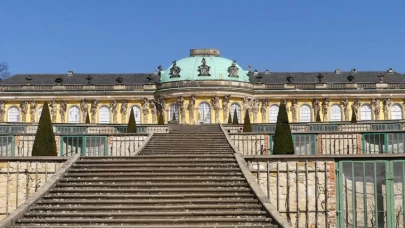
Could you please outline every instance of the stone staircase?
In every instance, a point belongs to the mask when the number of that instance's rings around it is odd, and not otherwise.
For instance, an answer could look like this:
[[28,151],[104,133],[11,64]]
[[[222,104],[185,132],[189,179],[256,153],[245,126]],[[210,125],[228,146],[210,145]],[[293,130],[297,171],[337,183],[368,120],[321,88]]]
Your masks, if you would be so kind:
[[61,180],[17,222],[12,227],[65,227],[128,227],[161,228],[165,227],[180,228],[209,227],[213,228],[238,227],[242,228],[277,227],[264,209],[246,181],[239,167],[232,150],[225,137],[218,125],[203,128],[193,127],[180,128],[176,133],[169,133],[155,134],[142,151],[140,155],[132,157],[83,157],[72,166]]

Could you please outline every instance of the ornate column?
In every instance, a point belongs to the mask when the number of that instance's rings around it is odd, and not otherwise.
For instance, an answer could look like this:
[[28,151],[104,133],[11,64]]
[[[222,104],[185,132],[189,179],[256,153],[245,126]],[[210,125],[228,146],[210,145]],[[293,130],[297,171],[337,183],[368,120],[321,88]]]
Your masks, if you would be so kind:
[[149,101],[151,113],[152,115],[152,122],[153,124],[157,124],[157,114],[156,101],[157,100],[153,99]]
[[313,99],[312,106],[313,104],[314,117],[315,122],[317,119],[320,108],[319,100],[317,99]]
[[89,107],[87,101],[84,99],[82,99],[80,104],[80,108],[82,112],[82,123],[85,123],[86,121],[86,115],[87,117]]
[[323,120],[323,121],[327,121],[329,120],[328,115],[329,108],[329,104],[331,100],[328,98],[324,98],[322,104]]
[[91,121],[92,123],[96,123],[96,117],[98,105],[98,101],[95,99],[94,99],[91,104]]
[[387,98],[383,100],[383,108],[384,116],[384,120],[389,120],[389,112],[391,105],[392,100],[389,98]]
[[35,122],[35,116],[37,105],[37,103],[34,99],[32,102],[31,100],[30,107],[30,115],[31,123]]
[[215,123],[219,123],[220,122],[219,119],[219,109],[220,111],[219,97],[217,96],[213,96],[211,99],[211,105],[214,110],[215,114]]
[[55,100],[51,100],[49,104],[50,108],[52,122],[54,123],[56,122],[57,110],[57,104]]
[[117,111],[118,104],[116,100],[112,100],[110,105],[110,109],[112,113],[113,118],[113,122],[114,124],[118,123],[117,119],[117,115],[118,109]]
[[179,107],[180,116],[181,118],[179,119],[179,123],[185,124],[186,123],[185,112],[185,100],[183,96],[179,96],[178,99],[177,103]]
[[373,107],[374,115],[375,116],[374,120],[379,120],[380,118],[380,110],[381,112],[380,100],[377,98],[374,99],[373,98],[371,103]]
[[22,122],[26,122],[26,115],[28,111],[28,103],[27,101],[23,101],[20,103],[20,107],[22,116]]
[[5,103],[4,101],[0,101],[0,122],[4,122],[5,110],[6,112],[5,107]]
[[359,114],[358,110],[361,104],[361,100],[358,98],[356,98],[353,103],[352,105],[352,109],[353,109],[356,116],[356,119],[359,120]]
[[121,114],[121,123],[125,123],[127,122],[126,118],[128,106],[127,100],[123,99],[125,100],[122,100],[120,112]]
[[298,104],[296,99],[293,99],[291,102],[291,106],[290,111],[292,112],[292,116],[293,122],[297,122],[298,121],[297,116],[297,110]]
[[267,110],[269,106],[270,102],[269,99],[262,99],[261,102],[261,106],[260,111],[262,115],[262,123],[267,123]]
[[189,101],[187,108],[189,112],[190,125],[191,124],[195,124],[194,113],[195,107],[196,95],[194,94],[190,96]]
[[349,121],[350,119],[348,106],[349,102],[347,98],[343,98],[345,99],[342,99],[340,103],[343,109],[344,117],[345,121]]
[[225,123],[229,122],[228,121],[229,113],[229,108],[228,106],[231,95],[225,95],[223,99],[222,100],[223,117],[224,124]]
[[143,121],[142,121],[145,125],[148,121],[149,107],[149,102],[148,98],[143,98],[141,101],[141,105],[142,109]]
[[60,102],[60,107],[59,111],[61,118],[61,123],[65,123],[65,116],[67,109],[67,102],[63,100],[63,101]]
[[258,122],[257,119],[257,115],[259,111],[260,101],[260,100],[255,98],[253,99],[252,100],[252,107],[253,119],[253,123],[257,123]]

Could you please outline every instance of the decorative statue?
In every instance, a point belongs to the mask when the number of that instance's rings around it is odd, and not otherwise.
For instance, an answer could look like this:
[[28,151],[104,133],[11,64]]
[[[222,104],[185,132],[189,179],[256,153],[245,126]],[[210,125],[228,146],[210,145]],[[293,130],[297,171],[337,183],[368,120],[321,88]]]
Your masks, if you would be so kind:
[[156,105],[157,101],[154,99],[153,99],[149,101],[150,105],[150,108],[152,116],[152,123],[155,124],[157,123],[157,103]]
[[96,123],[96,116],[97,112],[98,102],[96,99],[94,99],[91,104],[91,121],[92,123]]
[[164,121],[165,121],[166,106],[165,101],[163,98],[158,97],[157,100],[157,109],[159,116],[162,113]]
[[89,107],[87,101],[84,99],[82,99],[80,105],[80,106],[82,113],[82,122],[85,123],[86,121],[86,115],[87,117]]
[[386,98],[385,100],[384,98],[383,105],[384,119],[387,120],[389,120],[389,108],[390,110],[392,100],[390,98]]
[[5,107],[5,103],[4,101],[0,101],[0,122],[4,122]]
[[31,122],[35,122],[35,116],[37,105],[37,103],[34,99],[32,102],[31,100],[30,107],[30,112]]
[[372,104],[374,110],[375,120],[379,120],[380,118],[380,113],[381,109],[380,104],[380,100],[378,99],[372,99],[371,105]]
[[57,104],[55,100],[51,100],[49,104],[51,113],[52,122],[56,122],[57,110]]
[[201,62],[201,66],[200,64],[198,71],[199,71],[199,76],[210,76],[209,69],[210,71],[210,65],[209,67],[206,63],[206,61],[204,57]]
[[[179,107],[181,119],[181,123],[184,124],[185,124],[185,100],[183,96],[179,96],[177,102],[177,103]],[[180,120],[179,121],[180,123]]]
[[236,60],[233,60],[233,61],[230,67],[228,67],[229,78],[230,77],[238,77],[238,72],[239,68],[236,65]]
[[187,107],[189,112],[190,124],[195,124],[194,115],[195,103],[196,99],[196,95],[194,94],[190,96],[189,101],[188,107]]
[[313,99],[312,106],[313,104],[314,118],[316,121],[317,119],[320,108],[319,100],[317,99]]
[[127,100],[123,99],[121,104],[121,108],[120,111],[122,119],[121,120],[122,123],[126,123],[127,122],[126,118],[127,114],[128,106]]
[[293,99],[291,102],[291,106],[290,111],[292,112],[292,116],[293,122],[297,122],[298,121],[297,116],[297,110],[298,104],[296,99]]
[[175,77],[180,77],[181,68],[178,66],[177,65],[176,61],[173,61],[172,67],[170,69],[170,74],[169,72],[170,78]]
[[358,110],[361,104],[361,100],[358,98],[356,98],[353,103],[352,106],[352,108],[357,118],[355,119],[359,119],[359,114]]
[[215,123],[219,123],[220,122],[219,119],[219,114],[220,106],[219,97],[215,95],[211,98],[211,102],[210,102],[213,109],[214,109],[215,115]]
[[349,102],[347,98],[343,99],[342,99],[340,103],[342,106],[344,111],[345,121],[349,121],[350,119],[348,105],[349,107]]
[[267,110],[270,104],[270,103],[269,99],[262,99],[261,102],[261,106],[260,111],[262,114],[262,123],[266,123]]
[[245,96],[243,99],[242,104],[243,110],[245,113],[245,110],[249,110],[249,112],[252,108],[252,99],[249,98]]
[[26,115],[28,111],[28,103],[27,101],[23,101],[20,103],[20,107],[22,116],[22,122],[26,122]]
[[324,121],[328,121],[328,116],[329,104],[331,100],[328,98],[324,98],[322,104],[323,120]]
[[148,98],[143,98],[141,101],[142,112],[143,116],[143,123],[147,123],[148,122],[149,106],[149,102]]
[[63,101],[60,102],[60,107],[59,111],[61,118],[61,122],[64,123],[65,121],[65,116],[67,109],[67,102],[63,100]]
[[228,122],[229,112],[229,108],[228,106],[231,95],[225,95],[223,99],[222,100],[223,117],[224,123],[227,123]]
[[117,111],[118,104],[116,100],[112,100],[110,105],[110,109],[112,113],[113,117],[113,122],[114,124],[118,123],[117,119],[117,115],[118,109]]
[[259,111],[260,101],[260,100],[255,98],[253,99],[252,100],[252,107],[253,119],[253,123],[257,123],[257,115]]

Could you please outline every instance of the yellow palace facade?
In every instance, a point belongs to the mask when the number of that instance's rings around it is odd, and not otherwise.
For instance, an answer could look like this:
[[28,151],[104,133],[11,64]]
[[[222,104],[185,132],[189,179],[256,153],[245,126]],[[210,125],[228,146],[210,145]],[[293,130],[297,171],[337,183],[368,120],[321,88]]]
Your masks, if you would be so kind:
[[251,123],[269,123],[276,122],[279,104],[283,101],[287,106],[290,122],[314,122],[319,114],[322,121],[350,121],[353,111],[359,120],[395,120],[404,118],[405,76],[391,69],[370,72],[353,69],[349,71],[334,70],[330,72],[272,72],[268,70],[261,72],[248,68],[244,69],[234,60],[221,57],[218,49],[192,49],[189,56],[173,62],[165,69],[160,65],[154,73],[114,74],[86,74],[69,71],[63,74],[18,74],[4,80],[0,84],[0,122],[22,122],[33,123],[38,121],[44,101],[48,102],[53,123],[84,123],[88,112],[92,123],[115,124],[127,123],[130,109],[134,110],[137,122],[143,124],[156,124],[160,112],[162,112],[166,123],[174,117],[183,124],[227,123],[229,112],[233,116],[235,109],[240,123],[244,117],[245,110],[249,110]]

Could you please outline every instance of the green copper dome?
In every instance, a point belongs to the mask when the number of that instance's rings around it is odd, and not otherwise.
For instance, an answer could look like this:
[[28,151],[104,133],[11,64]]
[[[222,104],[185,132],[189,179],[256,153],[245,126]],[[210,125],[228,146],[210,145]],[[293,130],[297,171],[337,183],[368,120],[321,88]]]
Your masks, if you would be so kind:
[[161,83],[179,81],[190,81],[205,80],[228,81],[249,82],[248,71],[244,71],[236,62],[219,56],[219,50],[215,49],[192,49],[190,52],[190,57],[185,58],[173,62],[171,66],[166,70],[161,72]]

